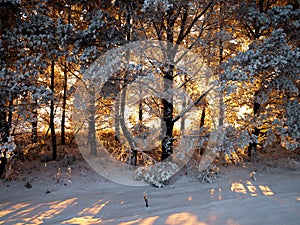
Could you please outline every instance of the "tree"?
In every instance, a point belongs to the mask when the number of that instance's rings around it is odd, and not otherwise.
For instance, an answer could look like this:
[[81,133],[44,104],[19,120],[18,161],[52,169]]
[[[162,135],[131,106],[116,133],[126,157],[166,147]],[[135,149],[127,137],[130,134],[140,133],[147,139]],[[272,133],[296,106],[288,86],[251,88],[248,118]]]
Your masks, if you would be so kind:
[[[243,82],[250,82],[259,86],[255,93],[254,106],[253,112],[256,119],[251,122],[254,124],[254,130],[252,133],[252,140],[251,145],[256,147],[259,135],[264,129],[265,141],[266,144],[274,142],[278,136],[284,145],[288,146],[293,149],[299,145],[298,132],[291,134],[287,124],[290,124],[290,120],[294,122],[297,114],[293,114],[291,108],[299,107],[297,98],[299,91],[298,87],[299,79],[299,49],[290,47],[285,38],[286,36],[281,29],[273,31],[271,36],[259,42],[253,43],[248,51],[241,53],[235,58],[229,60],[224,75],[227,81],[234,81],[234,83]],[[281,96],[280,99],[273,101],[274,95]],[[287,143],[286,137],[291,140]]]
[[[186,48],[191,49],[200,45],[201,45],[200,38],[202,34],[211,12],[215,4],[215,1],[198,2],[194,1],[145,1],[143,8],[145,17],[144,22],[154,27],[154,31],[156,38],[160,41],[166,41],[169,43],[166,47],[167,54],[165,59],[166,65],[164,65],[163,76],[165,80],[164,85],[164,89],[165,93],[172,89],[174,84],[175,70],[175,58],[178,45],[187,44]],[[163,120],[162,128],[164,137],[162,141],[162,150],[161,161],[172,155],[173,151],[173,130],[175,121],[173,115],[174,110],[172,97],[168,100],[162,98],[163,110]],[[197,32],[193,29],[200,28]]]

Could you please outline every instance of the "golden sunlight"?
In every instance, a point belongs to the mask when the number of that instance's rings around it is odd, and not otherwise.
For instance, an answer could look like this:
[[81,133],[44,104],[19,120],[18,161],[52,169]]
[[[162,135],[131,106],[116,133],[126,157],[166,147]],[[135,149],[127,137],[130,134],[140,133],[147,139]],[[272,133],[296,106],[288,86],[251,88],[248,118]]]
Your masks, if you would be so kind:
[[29,222],[34,221],[35,224],[43,224],[45,219],[49,219],[59,214],[64,210],[69,207],[77,204],[77,198],[72,198],[64,201],[59,201],[51,202],[49,203],[50,207],[49,210],[43,211],[43,212],[38,214],[35,218],[27,218],[23,221]]
[[93,218],[93,216],[84,216],[82,217],[76,217],[66,221],[63,221],[62,224],[84,224],[86,225],[97,224],[101,223],[102,219],[100,218]]
[[231,191],[233,192],[247,194],[247,192],[243,184],[242,184],[238,182],[234,182],[236,183],[232,183],[231,186]]
[[9,208],[5,210],[0,211],[0,217],[2,217],[11,213],[13,213],[18,210],[20,210],[20,209],[28,206],[30,204],[21,203],[19,204],[15,204],[17,205],[12,206]]
[[251,194],[249,195],[253,196],[257,196],[258,195],[257,192],[257,188],[249,181],[247,181],[247,188]]
[[106,201],[105,203],[102,203],[103,200],[99,200],[99,201],[95,203],[90,207],[88,207],[84,209],[80,212],[77,214],[81,216],[84,215],[91,215],[93,216],[100,212],[107,204],[109,204],[110,201]]
[[[13,206],[5,210],[1,210],[0,213],[0,217],[6,216],[9,215],[6,221],[0,221],[0,224],[10,223],[17,224],[44,224],[46,219],[50,219],[63,212],[63,210],[64,210],[69,207],[77,204],[77,198],[72,198],[62,201],[56,201],[45,203],[37,204],[31,207],[29,203],[20,203]],[[36,213],[32,213],[35,211],[36,209]],[[22,219],[19,218],[21,217]]]
[[254,185],[253,184],[252,182],[248,181],[245,183],[247,184],[246,186],[248,190],[248,192],[245,187],[242,183],[236,182],[231,184],[231,191],[233,192],[245,194],[249,194],[254,197],[259,195],[258,190],[259,189],[261,190],[263,195],[267,196],[271,196],[275,194],[274,193],[268,186],[258,185],[258,187]]
[[207,225],[207,224],[198,220],[198,217],[190,213],[186,212],[181,212],[183,213],[176,213],[169,216],[166,221],[165,224],[172,225],[180,225],[184,224],[195,225]]
[[119,223],[118,225],[132,225],[136,224],[141,225],[153,225],[155,221],[160,217],[158,216],[155,216],[151,217],[138,219],[131,221]]
[[222,189],[220,188],[217,189],[213,188],[209,190],[210,194],[210,197],[213,198],[214,198],[216,193],[218,194],[217,198],[218,200],[222,200]]
[[263,193],[263,195],[267,196],[271,196],[274,195],[274,191],[273,193],[270,188],[267,186],[259,185],[259,187]]

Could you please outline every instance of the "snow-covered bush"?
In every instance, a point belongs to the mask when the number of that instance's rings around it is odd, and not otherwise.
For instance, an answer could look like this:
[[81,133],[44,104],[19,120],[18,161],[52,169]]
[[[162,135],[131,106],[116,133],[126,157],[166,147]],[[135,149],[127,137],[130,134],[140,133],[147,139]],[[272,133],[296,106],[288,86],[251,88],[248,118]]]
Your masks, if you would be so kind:
[[139,167],[135,172],[135,179],[138,180],[142,180],[142,179],[148,183],[160,188],[165,186],[169,181],[172,176],[178,171],[178,167],[175,163],[171,162],[159,162],[159,163],[144,167]]
[[[2,153],[3,155],[3,156],[9,158],[10,154],[16,149],[16,145],[13,140],[12,137],[8,137],[8,141],[4,143],[0,144],[0,154],[2,158]],[[4,152],[7,151],[6,153]]]

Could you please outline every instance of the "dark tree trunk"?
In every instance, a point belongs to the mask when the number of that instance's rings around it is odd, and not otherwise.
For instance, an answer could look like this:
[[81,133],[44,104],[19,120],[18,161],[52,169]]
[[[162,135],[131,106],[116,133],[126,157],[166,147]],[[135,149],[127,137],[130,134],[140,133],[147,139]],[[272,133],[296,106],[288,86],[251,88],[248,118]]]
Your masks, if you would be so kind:
[[0,106],[0,134],[1,140],[0,140],[3,144],[4,143],[8,141],[9,133],[9,126],[7,118],[7,112],[5,110],[6,107],[4,106]]
[[169,91],[173,89],[173,82],[174,76],[173,78],[174,65],[169,65],[164,77],[164,93],[169,93],[167,97],[169,99],[163,99],[163,125],[162,129],[165,136],[162,141],[162,148],[161,161],[165,160],[167,158],[173,154],[173,129],[174,125],[173,116],[173,99],[172,92]]
[[54,107],[55,101],[54,103],[55,97],[55,73],[54,68],[55,64],[53,59],[51,65],[51,73],[50,90],[51,90],[53,95],[50,102],[50,127],[51,133],[52,151],[52,160],[56,160],[57,158],[57,146],[55,130],[55,126],[54,117],[55,117],[54,112]]
[[62,106],[62,110],[61,127],[61,143],[63,146],[66,142],[65,133],[65,128],[66,112],[67,96],[67,67],[65,64],[64,76],[63,93]]
[[138,110],[139,114],[139,117],[138,117],[140,125],[142,123],[143,119],[143,104],[142,99],[139,103],[139,112]]
[[38,113],[36,109],[33,112],[33,122],[31,123],[32,127],[32,132],[31,137],[32,143],[37,143],[38,139],[37,124],[38,126]]
[[[7,131],[7,126],[8,128],[7,119],[7,114],[5,111],[1,111],[5,109],[5,106],[1,106],[0,110],[0,131],[1,143],[4,143],[8,141],[9,132],[8,134]],[[0,178],[3,174],[5,169],[5,167],[7,161],[6,154],[6,150],[3,151],[3,152],[0,152]],[[4,154],[2,155],[1,153],[2,153]]]
[[90,153],[92,156],[96,156],[96,134],[95,115],[96,111],[95,104],[95,92],[94,87],[91,87],[89,93],[89,97],[90,99],[88,109],[89,115],[89,119],[88,123],[89,123],[88,141],[90,149]]
[[206,110],[206,106],[204,105],[202,109],[202,111],[200,121],[200,128],[202,128],[204,126],[205,122]]
[[[136,143],[130,132],[127,128],[125,122],[125,116],[124,116],[126,101],[126,95],[127,91],[126,82],[128,75],[126,71],[124,78],[124,85],[121,96],[121,117],[120,122],[122,130],[122,131],[130,146],[131,150],[131,157],[130,161],[131,165],[136,166],[137,164],[137,154]],[[127,9],[126,22],[126,26],[127,30],[126,33],[126,37],[127,41],[131,41],[131,7],[128,3],[126,7]],[[126,58],[128,62],[130,58],[129,56],[130,52],[128,50],[126,53]]]
[[[1,141],[0,143],[4,143],[8,142],[9,132],[9,123],[7,120],[7,114],[5,111],[1,111],[0,114],[0,133]],[[3,174],[5,169],[5,167],[7,161],[6,154],[7,150],[6,149],[2,152],[0,152],[0,178]],[[0,109],[4,110],[5,108],[5,106],[2,106]]]
[[0,179],[3,174],[4,174],[6,162],[7,162],[6,154],[7,150],[4,150],[3,154],[0,158]]
[[[251,143],[249,143],[248,150],[248,156],[251,157],[253,153],[257,151],[257,147],[258,141],[254,140],[253,139]],[[253,110],[254,114],[254,118],[258,118],[259,117],[260,109],[260,104],[256,102],[254,102]],[[252,133],[252,135],[256,136],[258,139],[258,137],[260,133],[260,129],[256,127],[255,127]],[[254,95],[254,101],[256,101],[256,98],[258,94],[258,91],[256,91]]]

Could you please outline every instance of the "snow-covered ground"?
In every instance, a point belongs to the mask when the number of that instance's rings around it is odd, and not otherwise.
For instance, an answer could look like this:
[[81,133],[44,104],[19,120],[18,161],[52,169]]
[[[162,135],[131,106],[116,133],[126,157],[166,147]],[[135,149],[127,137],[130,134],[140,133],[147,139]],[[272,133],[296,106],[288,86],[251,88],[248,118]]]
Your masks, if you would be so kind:
[[[258,170],[256,175],[257,181],[252,183],[248,179],[250,170],[242,167],[232,167],[222,168],[224,175],[211,184],[192,181],[188,176],[178,175],[171,180],[170,184],[163,188],[156,188],[151,186],[137,187],[124,186],[108,181],[96,173],[83,161],[77,161],[72,166],[72,174],[70,178],[67,174],[67,168],[61,168],[61,181],[56,184],[55,174],[57,165],[49,163],[46,168],[43,163],[36,163],[35,167],[26,173],[20,181],[0,181],[0,224],[74,224],[155,225],[169,224],[174,225],[198,225],[211,224],[230,225],[289,224],[299,224],[300,218],[300,175],[299,171],[276,173],[265,172]],[[149,207],[145,207],[143,195],[146,191],[149,201]],[[27,188],[23,185],[30,179],[32,188]]]

